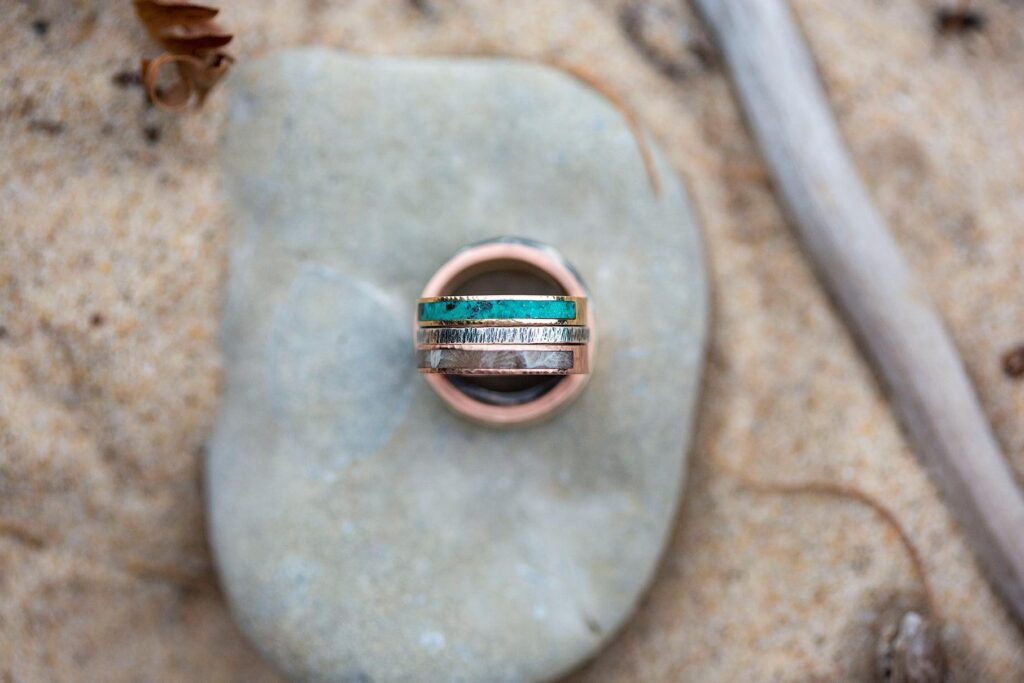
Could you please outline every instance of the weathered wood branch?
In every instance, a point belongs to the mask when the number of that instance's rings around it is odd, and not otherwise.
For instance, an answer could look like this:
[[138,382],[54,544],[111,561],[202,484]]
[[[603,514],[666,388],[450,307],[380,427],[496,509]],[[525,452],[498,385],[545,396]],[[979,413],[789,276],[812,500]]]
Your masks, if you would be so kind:
[[990,429],[952,341],[924,291],[915,282],[878,210],[873,204],[843,144],[806,45],[784,0],[695,0],[716,36],[731,72],[738,95],[785,207],[810,259],[877,370],[919,458],[938,485],[991,583],[1020,624],[1024,624],[1024,499]]

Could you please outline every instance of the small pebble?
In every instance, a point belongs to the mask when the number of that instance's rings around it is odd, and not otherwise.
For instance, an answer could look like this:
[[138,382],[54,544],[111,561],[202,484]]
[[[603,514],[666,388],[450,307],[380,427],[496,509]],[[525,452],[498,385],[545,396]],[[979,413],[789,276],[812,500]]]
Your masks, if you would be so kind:
[[1003,370],[1006,376],[1013,379],[1019,379],[1024,377],[1024,344],[1010,350],[1003,355],[1002,362]]

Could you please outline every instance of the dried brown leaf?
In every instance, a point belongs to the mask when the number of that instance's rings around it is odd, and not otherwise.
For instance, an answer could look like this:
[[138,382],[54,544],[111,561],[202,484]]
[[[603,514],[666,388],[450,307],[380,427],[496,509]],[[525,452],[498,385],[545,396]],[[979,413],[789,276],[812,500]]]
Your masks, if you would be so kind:
[[[177,112],[184,110],[195,97],[196,105],[201,105],[209,91],[224,74],[234,61],[230,56],[218,54],[209,55],[206,59],[191,56],[166,53],[154,60],[142,60],[141,73],[143,84],[150,99],[156,106],[166,111]],[[173,64],[177,69],[179,77],[169,88],[159,88],[157,84],[162,68]]]
[[229,34],[205,34],[185,36],[179,36],[166,33],[160,35],[160,43],[171,53],[180,54],[196,55],[202,51],[211,50],[225,46],[232,41],[233,35]]
[[163,29],[174,26],[199,26],[212,20],[218,13],[219,9],[182,2],[161,2],[157,0],[134,0],[135,11],[143,25],[154,35]]
[[[193,103],[198,107],[202,104],[211,88],[220,80],[234,61],[233,57],[221,49],[231,42],[233,35],[225,32],[211,20],[219,13],[216,8],[184,2],[175,2],[167,0],[133,0],[136,13],[150,37],[167,51],[154,60],[142,60],[141,78],[149,99],[159,108],[169,111],[182,111]],[[161,88],[156,84],[164,67],[174,65],[179,78],[169,87]]]

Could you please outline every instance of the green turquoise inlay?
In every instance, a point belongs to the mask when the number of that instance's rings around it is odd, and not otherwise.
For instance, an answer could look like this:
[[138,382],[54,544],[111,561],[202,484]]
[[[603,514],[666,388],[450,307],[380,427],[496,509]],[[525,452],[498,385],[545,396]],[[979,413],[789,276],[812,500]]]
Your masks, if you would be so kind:
[[536,319],[569,320],[576,318],[576,305],[575,301],[555,300],[532,300],[495,299],[489,300],[447,301],[428,302],[419,304],[418,315],[420,321],[429,322],[437,322],[514,319]]

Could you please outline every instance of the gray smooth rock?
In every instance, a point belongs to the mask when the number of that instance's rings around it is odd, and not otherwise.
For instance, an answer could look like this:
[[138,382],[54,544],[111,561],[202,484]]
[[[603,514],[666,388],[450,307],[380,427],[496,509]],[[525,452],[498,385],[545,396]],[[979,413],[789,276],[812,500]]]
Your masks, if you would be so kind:
[[[223,331],[227,391],[209,451],[207,480],[212,541],[223,583],[238,622],[255,643],[294,679],[333,681],[520,681],[556,677],[595,652],[627,618],[654,572],[680,497],[706,336],[707,290],[698,235],[683,189],[659,156],[663,197],[653,196],[635,143],[618,112],[571,77],[542,67],[498,61],[356,59],[317,49],[278,55],[236,70],[223,159],[227,192],[235,223]],[[499,235],[519,235],[555,245],[587,279],[602,329],[593,379],[579,400],[553,420],[538,426],[504,432],[470,424],[449,413],[414,371],[411,329],[415,298],[433,271],[463,245]]]

